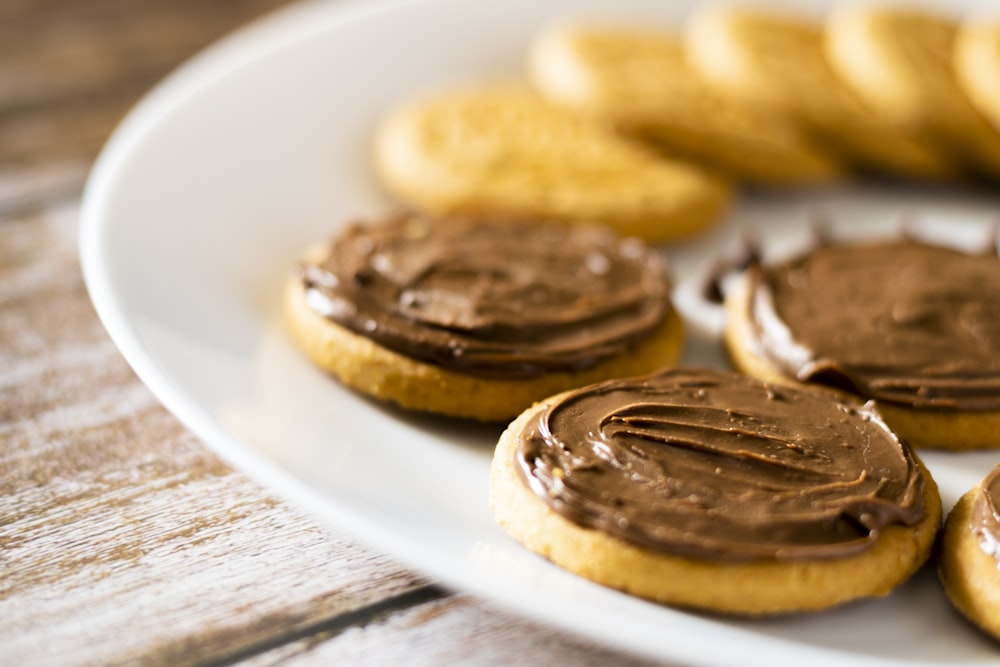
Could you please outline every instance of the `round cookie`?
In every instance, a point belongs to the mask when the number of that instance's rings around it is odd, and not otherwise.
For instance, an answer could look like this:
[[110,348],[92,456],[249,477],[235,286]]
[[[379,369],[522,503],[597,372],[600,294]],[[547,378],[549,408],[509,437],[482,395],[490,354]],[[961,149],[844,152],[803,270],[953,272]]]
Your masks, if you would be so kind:
[[380,178],[392,193],[419,209],[438,215],[498,216],[606,223],[622,234],[655,243],[688,237],[709,227],[727,207],[730,198],[728,186],[695,165],[667,159],[617,136],[594,123],[552,106],[525,86],[499,84],[443,92],[401,105],[376,129],[375,158]]
[[807,143],[788,118],[744,104],[738,105],[714,93],[697,75],[687,62],[680,39],[668,32],[642,28],[583,25],[564,25],[552,27],[538,35],[529,53],[529,71],[536,88],[550,101],[590,116],[617,129],[625,135],[722,171],[735,180],[770,186],[815,185],[839,179],[843,170],[832,160]]
[[913,446],[961,450],[996,447],[1000,423],[1000,284],[1000,261],[995,254],[972,255],[941,246],[908,240],[850,245],[824,245],[775,265],[752,265],[726,297],[725,346],[736,369],[767,381],[796,385],[806,383],[826,385],[877,402],[881,413],[898,434]]
[[968,20],[960,25],[955,44],[955,72],[964,91],[976,107],[992,124],[994,128],[1000,128],[1000,66],[1000,20],[981,20]]
[[901,177],[937,180],[956,177],[958,171],[945,158],[906,134],[897,126],[866,105],[840,79],[831,67],[824,49],[824,35],[821,19],[793,13],[738,6],[713,5],[696,11],[686,25],[686,49],[693,67],[720,92],[743,104],[751,104],[789,117],[814,141],[841,160],[863,169]]
[[868,5],[849,2],[836,8],[828,18],[826,36],[827,53],[834,68],[845,82],[872,108],[882,116],[942,152],[986,174],[1000,177],[1000,135],[975,108],[963,91],[955,74],[953,54],[958,25],[951,17],[914,7]]
[[940,499],[934,482],[907,445],[899,441],[870,406],[838,401],[834,392],[766,385],[753,379],[722,371],[681,368],[649,376],[612,381],[555,396],[525,411],[501,436],[492,461],[490,499],[495,517],[514,539],[560,566],[600,584],[663,603],[718,613],[754,616],[820,610],[861,598],[885,595],[915,572],[928,557],[941,520]]
[[962,496],[949,513],[944,526],[938,553],[938,574],[948,598],[956,609],[977,626],[994,637],[1000,640],[1000,512],[1000,467],[997,467],[972,489]]
[[428,219],[417,216],[401,216],[374,225],[351,224],[333,242],[310,253],[287,280],[285,306],[293,338],[312,361],[350,387],[378,399],[415,410],[488,421],[509,420],[532,403],[556,392],[611,377],[646,372],[676,363],[683,343],[683,325],[669,302],[669,284],[662,261],[637,238],[622,239],[603,226],[478,219]]

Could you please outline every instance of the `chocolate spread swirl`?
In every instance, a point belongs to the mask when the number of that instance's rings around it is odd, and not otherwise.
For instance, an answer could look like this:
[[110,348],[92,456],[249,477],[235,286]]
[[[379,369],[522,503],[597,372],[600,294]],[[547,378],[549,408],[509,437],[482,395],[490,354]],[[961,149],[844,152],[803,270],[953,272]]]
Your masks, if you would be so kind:
[[836,558],[861,552],[873,546],[882,528],[891,524],[915,525],[924,517],[923,479],[911,451],[890,431],[871,406],[836,401],[832,392],[772,386],[744,376],[707,369],[676,369],[640,378],[609,381],[572,392],[545,407],[522,432],[514,463],[528,486],[556,512],[581,526],[598,529],[641,547],[659,552],[725,561]]
[[324,259],[300,266],[308,303],[324,317],[403,355],[459,372],[487,377],[527,378],[558,371],[578,372],[625,352],[662,324],[670,311],[669,284],[662,261],[638,239],[618,237],[605,227],[505,220],[429,219],[417,216],[401,216],[376,225],[353,224],[332,242]]
[[954,249],[908,240],[847,246],[825,245],[783,264],[752,267],[747,276],[750,281],[749,320],[755,336],[754,351],[790,377],[846,389],[867,398],[923,409],[954,410],[1000,410],[1000,261],[995,254],[970,255]]
[[982,481],[979,487],[979,492],[974,501],[972,513],[972,529],[979,540],[980,549],[995,559],[1000,567],[1000,510],[1000,469],[999,465]]

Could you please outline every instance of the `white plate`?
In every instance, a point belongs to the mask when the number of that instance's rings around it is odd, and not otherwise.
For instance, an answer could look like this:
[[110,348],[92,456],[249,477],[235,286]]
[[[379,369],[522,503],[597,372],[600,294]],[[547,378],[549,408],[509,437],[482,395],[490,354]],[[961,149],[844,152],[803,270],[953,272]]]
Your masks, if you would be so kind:
[[[526,44],[539,25],[553,17],[589,15],[678,20],[686,4],[656,0],[510,0],[500,3],[419,0],[410,2],[343,2],[294,6],[233,36],[185,66],[147,97],[116,132],[93,172],[82,211],[81,252],[86,281],[101,318],[133,368],[171,411],[226,459],[300,505],[457,589],[471,591],[520,612],[627,650],[695,665],[874,665],[888,663],[976,664],[997,658],[994,647],[957,619],[945,602],[932,573],[924,572],[885,600],[855,604],[829,613],[762,622],[728,621],[675,611],[589,584],[522,550],[494,525],[487,504],[488,465],[498,429],[401,414],[361,399],[313,369],[293,347],[279,321],[280,284],[302,248],[329,235],[349,217],[384,212],[390,205],[371,177],[367,147],[374,120],[404,95],[447,83],[518,74]],[[770,242],[783,243],[801,231],[810,212],[824,210],[846,231],[881,231],[909,209],[957,234],[975,237],[995,215],[998,202],[983,195],[861,188],[746,200],[718,231],[673,252],[680,277],[690,276],[698,262],[730,238],[736,218],[759,225]],[[987,471],[995,455],[926,455],[949,505]],[[693,337],[688,361],[722,363],[714,345]]]

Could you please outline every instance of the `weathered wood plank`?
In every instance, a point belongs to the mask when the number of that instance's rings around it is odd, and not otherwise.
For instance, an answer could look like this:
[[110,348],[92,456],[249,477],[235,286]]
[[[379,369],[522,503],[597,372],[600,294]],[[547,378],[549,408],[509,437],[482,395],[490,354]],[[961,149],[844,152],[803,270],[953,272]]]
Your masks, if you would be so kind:
[[252,645],[269,643],[390,597],[427,587],[427,582],[384,558],[329,533],[221,462],[164,410],[134,376],[103,331],[87,299],[75,257],[75,211],[66,208],[0,224],[0,569],[0,664],[177,664],[237,653]]
[[[33,167],[22,166],[8,169],[0,168],[0,222],[25,214],[32,210],[37,210],[48,204],[78,201],[89,170],[89,164],[84,161],[71,162],[65,161],[50,166],[45,164]],[[0,123],[0,134],[3,131]]]
[[528,620],[498,612],[491,605],[465,595],[454,595],[373,618],[367,623],[331,630],[260,654],[245,662],[244,667],[266,667],[279,664],[285,667],[312,667],[320,665],[381,665],[404,664],[410,667],[437,667],[443,665],[476,665],[480,667],[518,665],[571,665],[575,667],[593,667],[613,665],[621,667],[650,667],[654,663],[611,650]]
[[284,0],[218,0],[210,3],[191,0],[99,0],[88,2],[65,0],[5,0],[0,3],[0,165],[42,164],[57,161],[91,161],[123,113],[152,85],[197,50],[240,25],[288,2]]

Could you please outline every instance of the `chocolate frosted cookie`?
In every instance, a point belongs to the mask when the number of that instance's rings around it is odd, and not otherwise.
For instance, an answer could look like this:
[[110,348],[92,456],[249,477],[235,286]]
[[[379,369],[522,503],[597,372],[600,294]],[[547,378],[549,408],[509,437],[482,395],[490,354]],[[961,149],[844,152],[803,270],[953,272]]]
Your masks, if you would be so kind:
[[1000,446],[1000,261],[994,253],[973,255],[940,246],[906,240],[858,245],[822,245],[805,254],[779,264],[750,266],[741,285],[727,296],[726,344],[735,366],[746,373],[772,382],[825,384],[875,402],[891,427],[914,446],[954,449],[986,448]]
[[938,563],[939,577],[950,600],[961,613],[986,632],[1000,640],[1000,466],[962,497],[948,515],[942,538]]
[[661,259],[636,238],[621,238],[603,226],[470,219],[431,219],[419,216],[400,216],[380,223],[350,225],[333,242],[310,253],[294,272],[287,285],[286,306],[293,335],[312,360],[350,386],[375,397],[412,409],[485,420],[507,420],[543,396],[618,375],[648,372],[674,363],[680,354],[684,330],[670,303],[670,285]]
[[927,558],[940,522],[940,501],[935,484],[914,454],[886,425],[872,406],[840,400],[835,392],[767,384],[744,376],[715,370],[677,369],[637,378],[611,381],[560,394],[527,410],[501,435],[492,465],[491,504],[499,523],[523,545],[573,572],[610,587],[669,604],[733,614],[759,615],[823,609],[858,598],[884,595],[909,577]]

